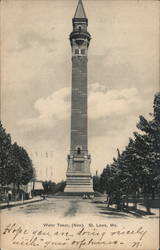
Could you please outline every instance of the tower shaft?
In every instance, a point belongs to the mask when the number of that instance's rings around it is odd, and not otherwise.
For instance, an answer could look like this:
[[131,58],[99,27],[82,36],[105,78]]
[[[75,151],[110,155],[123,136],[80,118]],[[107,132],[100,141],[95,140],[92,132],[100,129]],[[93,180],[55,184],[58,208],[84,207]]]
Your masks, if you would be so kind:
[[76,148],[80,147],[81,150],[86,154],[87,154],[87,148],[88,150],[87,141],[87,60],[86,56],[73,56],[72,59],[72,97],[71,118],[71,154],[73,154],[76,149]]

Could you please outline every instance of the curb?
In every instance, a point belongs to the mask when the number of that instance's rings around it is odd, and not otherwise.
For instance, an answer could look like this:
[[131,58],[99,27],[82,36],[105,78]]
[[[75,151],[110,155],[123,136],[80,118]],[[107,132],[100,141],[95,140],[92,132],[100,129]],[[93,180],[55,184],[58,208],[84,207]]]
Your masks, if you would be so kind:
[[21,201],[19,201],[13,204],[8,204],[10,205],[6,204],[6,203],[0,206],[0,210],[3,209],[14,207],[28,204],[42,201],[44,200],[42,197],[41,199],[31,200],[27,200],[23,202]]

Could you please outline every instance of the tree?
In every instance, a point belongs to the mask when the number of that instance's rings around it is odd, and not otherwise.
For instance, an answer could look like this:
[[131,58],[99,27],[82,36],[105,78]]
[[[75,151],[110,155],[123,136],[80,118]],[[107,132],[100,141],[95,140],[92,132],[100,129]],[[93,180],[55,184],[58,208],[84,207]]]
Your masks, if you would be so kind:
[[137,126],[142,133],[142,135],[136,135],[137,138],[145,138],[144,145],[146,145],[146,149],[145,153],[143,153],[143,188],[144,194],[147,200],[149,193],[150,195],[152,191],[152,198],[154,198],[154,195],[155,187],[160,185],[160,92],[155,95],[153,108],[154,110],[152,115],[151,113],[152,119],[153,120],[147,120],[142,116],[140,116],[140,119],[137,125]]
[[120,162],[121,167],[121,171],[120,176],[123,194],[126,195],[127,199],[129,194],[132,194],[133,198],[134,206],[136,209],[137,205],[137,194],[139,191],[140,185],[140,181],[142,170],[142,165],[143,163],[141,155],[139,155],[139,150],[137,146],[136,145],[135,140],[134,140],[130,138],[129,141],[128,145],[122,153],[119,160],[121,163]]
[[20,184],[26,185],[34,176],[34,170],[31,159],[28,155],[28,154],[24,148],[17,145],[17,143],[12,144],[11,141],[11,136],[5,132],[5,130],[3,127],[1,121],[0,123],[0,173],[1,171],[0,180],[0,184],[3,185],[7,185],[12,183],[16,185],[17,185],[18,188]]
[[44,192],[47,194],[53,194],[55,191],[56,187],[56,183],[51,181],[46,181],[42,182],[42,183],[44,190]]
[[101,191],[100,186],[100,177],[98,175],[94,175],[96,176],[93,176],[93,190],[99,192]]
[[29,181],[33,178],[34,178],[34,171],[32,162],[27,152],[24,148],[19,146],[15,143],[14,142],[13,146],[16,155],[18,160],[19,160],[21,168],[22,168],[22,173],[21,184],[25,185],[28,184]]
[[15,184],[19,189],[19,185],[21,184],[22,173],[22,169],[19,161],[15,153],[15,149],[14,148],[12,144],[12,146],[8,156],[7,163],[7,167],[8,181],[9,179],[8,184],[9,184],[13,183],[14,185],[14,190],[15,188]]
[[[100,184],[101,190],[106,191],[107,197],[108,208],[114,201],[115,203],[115,198],[117,198],[117,196],[120,196],[121,192],[120,186],[121,188],[119,174],[120,173],[120,169],[118,168],[117,161],[115,158],[113,164],[109,165],[107,165],[105,169],[103,171],[100,178]],[[119,204],[117,199],[117,206],[119,209]]]
[[3,185],[7,185],[9,182],[9,173],[7,164],[8,158],[11,148],[11,138],[9,133],[8,135],[2,125],[1,120],[0,122],[0,173],[1,171],[0,180],[0,184]]
[[34,171],[33,167],[32,162],[28,154],[24,148],[17,145],[17,143],[14,143],[12,146],[12,159],[14,162],[14,166],[12,166],[11,173],[12,173],[12,177],[14,181],[17,185],[18,188],[20,184],[24,185],[28,184],[28,183],[34,176]]
[[61,181],[56,184],[55,191],[55,193],[60,192],[64,192],[64,190],[66,185],[66,181],[62,181],[64,180]]
[[44,181],[42,184],[44,188],[45,193],[48,194],[53,194],[59,192],[64,192],[65,187],[66,185],[66,181],[62,181],[64,180],[61,181],[57,183],[50,181]]

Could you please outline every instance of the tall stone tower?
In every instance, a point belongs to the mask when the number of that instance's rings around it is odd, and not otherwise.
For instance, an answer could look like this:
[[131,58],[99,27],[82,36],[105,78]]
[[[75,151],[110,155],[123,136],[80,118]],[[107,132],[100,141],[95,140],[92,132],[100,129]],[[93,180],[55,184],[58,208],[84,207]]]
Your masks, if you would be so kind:
[[65,192],[72,193],[93,193],[93,188],[90,170],[90,165],[91,159],[88,153],[88,145],[87,122],[88,118],[87,113],[87,64],[88,58],[87,54],[90,41],[91,37],[87,30],[88,22],[83,5],[82,0],[79,0],[77,8],[73,20],[72,18],[73,26],[73,30],[70,35],[70,40],[72,51],[72,89],[71,122],[71,136],[70,155],[68,155],[68,167],[66,175],[67,177],[66,181],[67,183],[65,190]]

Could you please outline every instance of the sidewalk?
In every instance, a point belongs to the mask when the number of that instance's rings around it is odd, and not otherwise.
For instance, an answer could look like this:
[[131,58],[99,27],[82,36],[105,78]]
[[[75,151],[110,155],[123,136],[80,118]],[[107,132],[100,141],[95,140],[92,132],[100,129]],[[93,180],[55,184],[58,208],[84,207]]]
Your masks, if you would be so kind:
[[9,206],[7,202],[1,203],[0,204],[0,209],[4,209],[9,207],[13,207],[26,204],[31,203],[32,203],[44,200],[43,197],[39,196],[35,197],[34,197],[30,199],[21,201],[22,200],[18,201],[13,201],[9,202]]

